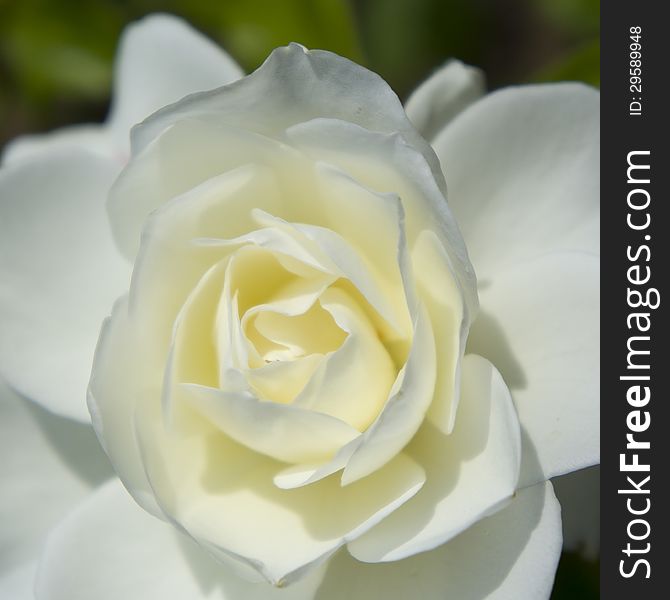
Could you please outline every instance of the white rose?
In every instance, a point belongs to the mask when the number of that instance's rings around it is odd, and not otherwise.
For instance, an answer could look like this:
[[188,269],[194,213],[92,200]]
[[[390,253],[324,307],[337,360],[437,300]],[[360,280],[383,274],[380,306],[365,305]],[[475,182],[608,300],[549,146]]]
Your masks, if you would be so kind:
[[[115,481],[104,486],[54,531],[44,553],[36,587],[38,598],[242,598],[497,597],[548,597],[561,545],[559,509],[547,478],[597,463],[597,153],[598,95],[584,86],[566,85],[512,89],[476,101],[483,87],[478,72],[451,62],[413,95],[406,110],[425,138],[411,125],[395,95],[378,76],[336,55],[293,46],[276,50],[258,71],[227,86],[191,96],[160,110],[133,129],[131,156],[125,168],[124,128],[179,96],[237,79],[235,64],[173,19],[154,16],[125,37],[117,102],[106,127],[13,146],[0,178],[3,216],[0,367],[9,384],[58,413],[85,420],[80,394],[89,363],[93,326],[134,267],[129,295],[119,300],[100,337],[88,394],[93,423],[119,478],[142,507],[186,533],[201,546],[133,506]],[[186,78],[161,75],[162,51],[177,41]],[[446,200],[442,166],[448,181],[450,199],[479,277],[481,310],[472,266]],[[154,76],[156,96],[137,102],[125,89],[139,95],[144,72]],[[95,193],[104,195],[115,178],[107,203],[114,245]]]

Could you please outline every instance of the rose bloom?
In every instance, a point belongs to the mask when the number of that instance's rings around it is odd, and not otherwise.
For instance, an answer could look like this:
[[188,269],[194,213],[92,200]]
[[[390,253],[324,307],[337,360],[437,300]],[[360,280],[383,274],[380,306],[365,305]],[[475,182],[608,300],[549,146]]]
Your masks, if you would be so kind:
[[[32,585],[39,600],[90,598],[546,598],[550,593],[562,543],[560,509],[548,478],[598,463],[598,93],[579,84],[519,87],[484,96],[480,72],[456,62],[449,62],[413,94],[405,108],[379,76],[337,55],[293,45],[275,50],[261,67],[246,78],[231,59],[175,18],[157,15],[128,28],[121,45],[114,100],[107,123],[18,140],[6,150],[1,176],[0,370],[11,388],[64,418],[58,419],[4,391],[2,431],[7,430],[2,537],[3,587],[12,598],[29,597]],[[118,480],[94,448],[90,427],[68,421],[91,422]],[[45,537],[57,519],[99,483],[97,488]]]

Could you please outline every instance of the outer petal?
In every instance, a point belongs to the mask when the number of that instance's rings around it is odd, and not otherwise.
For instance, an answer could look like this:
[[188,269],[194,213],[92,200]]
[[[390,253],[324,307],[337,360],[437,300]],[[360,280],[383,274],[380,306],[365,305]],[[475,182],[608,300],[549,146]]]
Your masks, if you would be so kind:
[[433,74],[415,90],[406,102],[405,109],[409,118],[417,129],[427,140],[431,140],[458,114],[482,96],[485,92],[485,83],[483,74],[479,69],[465,65],[457,60],[450,60]]
[[[560,509],[549,484],[543,484],[521,491],[507,509],[482,521],[452,541],[431,552],[387,565],[370,565],[357,562],[342,552],[323,568],[285,589],[274,588],[266,584],[252,584],[235,577],[225,566],[215,563],[187,540],[177,537],[173,529],[147,516],[126,497],[114,481],[102,489],[68,518],[52,535],[43,558],[37,583],[37,600],[105,600],[204,599],[240,599],[331,600],[404,600],[414,596],[434,600],[452,597],[461,600],[517,600],[521,598],[543,599],[549,596],[560,551]],[[101,536],[107,541],[99,545]]]
[[192,93],[213,89],[242,77],[243,73],[239,66],[215,44],[179,18],[163,14],[149,16],[131,25],[124,31],[116,64],[114,95],[109,121],[112,132],[120,148],[127,150],[129,143],[129,132],[131,127],[155,111]]
[[33,592],[37,563],[29,562],[6,573],[0,574],[0,598],[12,600],[34,600],[34,592]]
[[519,425],[509,393],[499,374],[489,362],[479,356],[469,355],[463,359],[462,397],[455,429],[451,435],[446,435],[427,424],[405,451],[426,469],[426,484],[417,496],[365,535],[349,543],[349,550],[355,557],[366,562],[383,562],[397,560],[435,547],[452,538],[481,518],[498,510],[506,503],[515,491],[521,455]]
[[[112,314],[104,323],[96,351],[88,393],[88,405],[95,430],[115,470],[137,502],[151,513],[163,516],[157,505],[142,465],[138,446],[132,433],[135,407],[141,395],[154,394],[160,396],[160,383],[144,376],[155,358],[144,354],[141,361],[131,352],[138,347],[144,336],[127,320],[128,302],[126,296],[115,304]],[[106,399],[113,388],[115,401],[111,406]],[[99,365],[106,365],[102,370]]]
[[595,256],[579,253],[557,253],[538,258],[500,272],[489,286],[483,286],[480,293],[482,311],[472,327],[468,343],[468,351],[477,352],[490,359],[501,371],[511,390],[525,435],[520,485],[527,485],[597,463],[599,456],[599,262]]
[[309,51],[296,43],[275,50],[258,70],[233,85],[211,92],[194,95],[154,115],[134,131],[132,140],[133,154],[137,154],[164,129],[177,121],[191,117],[214,116],[218,120],[272,136],[280,133],[292,125],[319,117],[341,119],[380,133],[398,132],[411,145],[422,153],[432,168],[434,176],[444,190],[444,181],[434,152],[411,125],[397,96],[379,76],[348,60],[329,52],[318,50]]
[[72,152],[56,156],[49,154],[32,161],[8,167],[0,173],[0,348],[0,369],[11,386],[57,413],[84,421],[89,420],[85,402],[86,387],[95,344],[101,323],[113,300],[128,286],[129,268],[116,252],[109,231],[103,202],[117,170],[110,162],[82,152]]
[[563,524],[564,549],[579,552],[586,558],[596,560],[600,549],[600,467],[592,467],[556,478],[553,483],[562,508]]
[[264,583],[250,583],[239,578],[226,566],[213,560],[207,553],[172,527],[148,515],[132,501],[118,481],[111,481],[76,509],[54,532],[50,538],[41,561],[36,586],[36,600],[216,600],[269,600],[273,599],[298,600],[312,598],[323,576],[323,569],[314,571],[310,576],[287,589],[279,589]]
[[[112,474],[111,470],[91,428],[53,415],[17,395],[0,382],[0,489],[0,575],[15,570],[17,579],[27,563],[35,560],[49,530],[79,501],[96,485]],[[18,598],[18,596],[0,594],[2,598]]]
[[123,166],[123,162],[115,149],[111,136],[103,125],[76,125],[61,128],[47,134],[27,135],[15,139],[5,146],[2,153],[2,162],[3,166],[30,159],[49,153],[53,155],[78,149],[88,151],[96,155],[116,161],[118,170]]
[[185,436],[166,431],[160,421],[159,409],[146,407],[138,415],[136,426],[146,472],[164,513],[223,561],[236,567],[246,578],[254,571],[277,585],[295,582],[323,562],[346,542],[361,535],[414,496],[425,482],[424,470],[413,460],[402,454],[372,475],[344,488],[335,475],[308,486],[287,490],[276,487],[272,477],[285,465],[251,451],[212,429]]
[[323,582],[315,596],[315,600],[405,600],[409,598],[432,600],[456,599],[462,600],[542,600],[549,597],[561,548],[560,507],[548,482],[520,491],[507,508],[481,521],[448,543],[432,551],[396,562],[376,565],[359,563],[342,553],[331,562]]
[[437,136],[433,145],[440,158],[449,186],[449,202],[460,226],[480,281],[493,277],[504,266],[553,250],[580,250],[597,253],[599,240],[599,93],[578,83],[511,88],[491,94],[464,111]]

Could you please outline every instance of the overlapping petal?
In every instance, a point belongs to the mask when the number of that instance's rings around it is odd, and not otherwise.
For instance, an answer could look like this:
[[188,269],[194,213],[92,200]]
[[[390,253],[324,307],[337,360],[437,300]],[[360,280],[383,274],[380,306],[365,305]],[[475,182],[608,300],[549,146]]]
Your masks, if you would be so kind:
[[34,600],[35,596],[33,591],[37,567],[36,562],[30,562],[0,574],[0,597],[15,600]]
[[[214,561],[201,549],[166,525],[150,517],[134,505],[117,483],[110,483],[74,512],[52,535],[41,562],[37,584],[37,600],[87,600],[92,596],[100,600],[115,600],[120,597],[135,600],[154,599],[235,600],[239,599],[338,600],[344,597],[354,600],[402,600],[416,596],[430,600],[442,600],[446,595],[464,600],[479,600],[484,597],[499,600],[517,600],[521,598],[548,598],[561,548],[560,509],[549,484],[540,484],[520,492],[507,508],[473,526],[448,544],[399,562],[377,565],[357,562],[343,551],[301,580],[285,588],[277,588],[265,583],[250,583],[238,577],[231,569]],[[103,536],[106,544],[98,543]]]
[[21,136],[10,141],[2,150],[2,165],[4,166],[39,157],[44,154],[58,155],[60,153],[69,153],[75,151],[85,151],[107,160],[119,171],[123,165],[123,158],[116,148],[111,135],[106,127],[100,124],[76,125],[61,128],[46,134],[32,134]]
[[435,547],[450,539],[483,517],[498,510],[509,500],[516,488],[521,457],[521,444],[518,421],[508,390],[500,375],[488,361],[476,355],[467,355],[463,361],[461,401],[456,427],[450,435],[446,435],[429,424],[425,425],[405,451],[426,470],[427,483],[415,499],[399,509],[366,535],[350,543],[349,550],[357,558],[366,562],[376,562],[397,560]]
[[285,589],[276,588],[266,583],[252,583],[240,578],[232,569],[214,559],[205,551],[170,525],[153,518],[136,505],[118,482],[114,481],[101,488],[59,525],[50,538],[41,561],[36,586],[36,600],[119,600],[185,600],[264,600],[269,599],[301,600],[312,598],[323,577],[323,569],[318,569],[296,584]]
[[432,142],[449,183],[448,198],[464,237],[480,283],[493,279],[499,270],[516,263],[550,251],[571,250],[597,253],[599,246],[599,95],[596,90],[580,84],[555,84],[509,88],[490,94],[459,114]]
[[28,598],[32,590],[32,564],[36,559],[50,529],[98,484],[112,475],[112,471],[90,427],[54,415],[16,394],[0,381],[0,463],[0,522],[2,526],[0,532],[0,590],[13,589],[12,593],[0,594],[4,598]]
[[575,83],[504,89],[488,96],[466,109],[442,130],[433,142],[449,182],[449,201],[459,221],[478,275],[481,311],[469,337],[468,349],[488,357],[500,370],[511,388],[528,441],[525,446],[521,482],[523,486],[597,462],[599,453],[598,420],[598,369],[599,131],[599,96],[596,90]]
[[537,485],[519,492],[505,509],[480,521],[449,542],[433,550],[400,561],[376,565],[355,562],[343,555],[334,558],[315,599],[328,600],[345,597],[354,600],[402,600],[413,597],[435,600],[454,598],[461,600],[480,600],[484,598],[496,600],[544,599],[550,596],[561,547],[560,507],[552,491],[551,483]]
[[331,164],[376,192],[393,194],[401,199],[405,220],[406,238],[412,246],[423,231],[430,230],[437,235],[448,257],[448,269],[458,283],[459,293],[463,295],[465,302],[463,320],[465,331],[477,310],[476,282],[473,269],[457,223],[439,185],[432,175],[427,159],[396,133],[381,133],[368,130],[355,123],[326,118],[318,118],[293,125],[287,129],[286,136],[292,145],[314,158]]
[[424,483],[425,476],[422,468],[411,458],[400,454],[383,468],[356,483],[343,487],[335,475],[308,486],[287,490],[281,489],[273,483],[273,477],[284,465],[236,443],[205,423],[198,424],[197,435],[183,435],[163,429],[157,408],[143,407],[136,423],[145,468],[154,491],[165,513],[222,560],[247,571],[253,569],[275,584],[295,581],[317,566],[348,541],[361,535],[414,496]]
[[[359,145],[346,122],[360,131],[395,136],[408,148],[406,155],[416,154],[403,168],[414,186],[418,181],[424,205],[437,214],[437,226],[449,236],[448,252],[453,252],[454,267],[465,288],[472,287],[473,277],[460,236],[442,196],[444,189],[442,175],[433,151],[411,126],[395,95],[379,77],[342,58],[327,52],[307,51],[296,44],[275,51],[257,71],[240,81],[220,89],[190,97],[157,113],[134,131],[133,160],[150,161],[157,169],[161,163],[150,157],[156,154],[149,148],[154,144],[164,146],[160,139],[175,139],[171,129],[195,128],[201,138],[196,145],[204,151],[198,154],[200,164],[191,164],[191,158],[183,156],[186,163],[177,171],[160,169],[168,181],[180,178],[183,183],[173,192],[180,193],[194,184],[193,173],[198,173],[199,182],[215,174],[211,171],[214,160],[220,170],[223,161],[236,162],[227,168],[233,168],[250,160],[244,158],[248,144],[235,143],[231,127],[277,139],[283,139],[284,131],[310,120],[336,122],[344,126],[345,143],[337,136],[320,132],[320,140],[338,139],[341,153],[345,154]],[[134,193],[138,201],[116,200],[110,202],[110,212],[120,246],[128,256],[133,256],[137,247],[141,225],[148,211],[162,202],[160,189],[166,184],[161,182],[158,190],[149,195]],[[468,301],[476,303],[471,290],[465,289]],[[206,150],[217,143],[221,148],[216,152]],[[212,134],[212,128],[219,129],[218,140]],[[436,188],[425,195],[425,187]],[[161,155],[169,160],[165,150]]]
[[109,119],[109,126],[119,146],[127,152],[129,148],[129,132],[131,127],[140,122],[154,112],[190,94],[215,88],[236,80],[243,76],[242,70],[219,46],[194,29],[182,20],[166,14],[154,14],[132,24],[126,28],[120,41],[115,73],[113,98]]
[[[272,582],[293,581],[348,541],[357,538],[415,495],[425,480],[422,467],[400,452],[416,432],[433,397],[435,349],[428,316],[415,295],[397,198],[371,192],[337,171],[301,158],[304,176],[292,183],[277,165],[241,165],[161,204],[147,222],[128,302],[119,304],[100,341],[91,382],[90,404],[96,428],[126,486],[144,507],[177,523],[213,553],[243,569],[254,569]],[[344,378],[328,381],[328,368],[321,374],[336,393],[329,409],[325,393],[309,398],[309,383],[293,404],[257,397],[244,378],[253,361],[269,354],[258,338],[284,347],[289,361],[295,351],[275,320],[297,318],[318,304],[347,337],[323,356],[323,364],[336,367],[341,352]],[[323,462],[351,444],[354,448],[345,467],[342,487],[339,475],[324,473],[308,486],[287,490],[274,479],[287,466],[271,458],[309,466]],[[361,211],[378,216],[380,239],[372,245],[360,227],[347,237],[347,219],[335,207],[338,190],[348,193],[343,202],[357,202]],[[400,352],[395,358],[408,362],[400,374],[380,339],[385,330],[414,337],[406,357]],[[372,406],[375,421],[366,428],[371,416],[353,404],[349,415],[337,394],[353,397],[360,391],[343,389],[362,381],[367,391],[359,400]],[[241,203],[260,194],[295,221],[287,222],[259,209],[255,202]],[[388,371],[387,381],[357,376],[354,370],[375,365]],[[297,157],[290,152],[272,158],[290,164]],[[267,137],[245,136],[251,144],[266,144]],[[319,225],[302,223],[298,215],[312,215]],[[317,182],[325,177],[327,190],[310,183],[310,172]],[[237,203],[237,218],[230,218],[229,205]],[[290,543],[292,552],[281,552],[282,541]],[[377,327],[389,314],[392,324]],[[366,429],[362,435],[353,425]]]
[[481,314],[472,326],[467,350],[483,354],[499,368],[511,390],[525,435],[520,485],[530,485],[548,478],[595,464],[599,461],[600,444],[599,433],[599,260],[591,255],[576,252],[549,254],[498,272],[491,284],[481,290]]
[[441,130],[462,111],[485,94],[485,85],[483,73],[478,69],[464,64],[457,60],[450,60],[442,67],[438,69],[411,94],[405,105],[405,109],[410,120],[418,130],[428,141],[432,141]]
[[2,288],[0,295],[3,334],[0,344],[4,375],[12,386],[56,412],[80,420],[88,420],[83,399],[94,345],[101,321],[113,302],[127,287],[128,269],[111,244],[103,203],[115,177],[128,158],[129,132],[131,126],[162,106],[193,92],[216,87],[241,77],[241,70],[224,52],[181,20],[167,15],[152,15],[127,28],[119,53],[112,114],[107,124],[66,128],[47,135],[20,138],[5,148],[0,185],[2,200],[0,207]]
[[221,123],[234,124],[242,128],[275,137],[292,125],[316,118],[339,119],[357,124],[369,130],[384,133],[398,133],[424,156],[430,165],[435,179],[443,185],[443,178],[433,150],[411,125],[398,98],[384,80],[376,74],[338,55],[323,50],[308,50],[297,43],[274,50],[260,68],[245,78],[223,89],[194,95],[173,106],[156,113],[133,132],[133,153],[137,154],[170,125],[189,117],[212,118]]
[[44,154],[40,158],[3,168],[0,174],[0,362],[0,371],[11,386],[54,412],[77,420],[89,421],[85,398],[93,352],[101,323],[115,299],[127,288],[130,277],[130,267],[118,254],[111,238],[104,207],[106,194],[117,171],[107,160],[79,151],[61,154]]

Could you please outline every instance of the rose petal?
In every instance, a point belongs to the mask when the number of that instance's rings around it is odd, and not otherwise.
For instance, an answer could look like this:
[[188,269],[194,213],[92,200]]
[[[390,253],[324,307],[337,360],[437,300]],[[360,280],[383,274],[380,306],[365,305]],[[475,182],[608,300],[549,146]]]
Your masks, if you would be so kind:
[[0,350],[0,362],[3,375],[10,385],[54,412],[83,421],[89,421],[85,403],[85,393],[93,352],[102,321],[114,300],[128,285],[129,267],[118,254],[112,242],[103,205],[106,194],[116,173],[116,167],[107,161],[82,152],[50,155],[4,168],[0,174]]
[[[318,162],[316,166],[316,184],[318,191],[319,203],[318,208],[324,213],[321,218],[323,227],[338,233],[380,275],[387,284],[396,285],[397,290],[402,290],[402,279],[398,263],[399,247],[404,225],[404,213],[401,200],[397,194],[385,194],[369,190],[345,172],[326,163]],[[370,223],[375,223],[375,237],[370,235]],[[405,296],[402,292],[387,292],[388,296]],[[338,253],[333,251],[333,260],[337,259]]]
[[396,376],[396,370],[386,349],[380,341],[376,331],[349,294],[340,289],[330,288],[321,296],[320,304],[332,317],[342,330],[348,333],[346,340],[322,362],[305,388],[295,400],[293,405],[304,407],[339,418],[362,432],[373,422],[385,405]]
[[450,433],[454,426],[460,394],[460,368],[470,325],[464,319],[463,299],[450,271],[448,256],[434,233],[425,229],[418,237],[412,251],[413,270],[416,275],[419,292],[426,306],[431,322],[436,342],[437,373],[434,396],[427,415],[433,424],[445,433]]
[[[254,228],[254,220],[243,213],[239,204],[248,204],[250,197],[259,198],[271,206],[278,201],[273,175],[261,166],[250,164],[221,174],[174,198],[151,215],[144,225],[144,243],[135,263],[131,288],[131,308],[136,324],[153,345],[168,350],[174,321],[186,299],[204,273],[230,250],[194,243],[197,238],[220,235],[238,235],[249,227]],[[280,247],[287,252],[286,244]]]
[[421,134],[430,141],[456,116],[485,93],[485,83],[483,73],[478,69],[464,64],[457,60],[450,60],[427,79],[412,93],[405,105],[405,109],[410,120]]
[[34,584],[37,567],[36,562],[28,562],[7,572],[0,573],[0,598],[14,600],[34,600]]
[[501,268],[552,250],[581,250],[597,253],[599,245],[599,97],[598,91],[579,84],[558,84],[512,88],[491,94],[466,109],[435,138],[434,147],[441,161],[449,186],[448,200],[460,226],[480,281],[494,277]]
[[599,260],[593,256],[577,252],[549,254],[497,273],[495,279],[480,291],[482,311],[472,327],[467,349],[485,356],[499,368],[511,390],[525,435],[520,485],[528,485],[599,462]]
[[265,583],[252,583],[238,577],[229,567],[215,560],[175,528],[148,515],[132,501],[118,481],[112,481],[100,489],[59,525],[50,538],[41,561],[36,586],[36,600],[186,600],[264,600],[269,599],[301,600],[312,598],[323,577],[323,569],[316,569],[305,578],[284,590]]
[[156,366],[154,356],[145,355],[140,363],[135,357],[135,352],[144,336],[128,319],[128,300],[126,296],[115,303],[111,317],[104,322],[96,350],[88,393],[88,405],[95,430],[115,470],[137,502],[144,508],[153,514],[161,516],[162,512],[157,504],[142,465],[138,445],[132,433],[136,403],[146,394],[153,393],[159,398],[161,393],[160,378],[163,371],[159,371],[158,381],[155,380]]
[[398,133],[425,157],[442,189],[444,184],[439,164],[432,149],[411,125],[398,98],[384,80],[374,73],[338,55],[322,50],[308,50],[296,43],[274,50],[260,68],[250,75],[225,88],[192,96],[154,115],[133,132],[132,140],[133,154],[138,154],[153,139],[173,123],[191,117],[205,118],[218,122],[223,122],[275,137],[293,124],[320,117],[349,121],[370,130],[385,133]]
[[335,166],[362,185],[381,194],[392,194],[400,198],[405,218],[404,223],[408,243],[412,246],[423,230],[431,230],[436,234],[449,256],[449,269],[456,280],[465,299],[466,308],[463,320],[467,325],[477,309],[476,279],[458,226],[445,199],[445,195],[433,177],[426,159],[397,134],[383,134],[370,131],[355,124],[334,119],[318,118],[289,127],[285,133],[291,144],[315,159]]
[[[124,255],[134,261],[148,214],[174,198],[207,195],[213,202],[217,193],[221,194],[224,219],[219,218],[212,224],[219,228],[219,237],[234,237],[249,231],[251,208],[255,207],[274,213],[281,204],[281,185],[286,179],[295,183],[300,181],[296,151],[273,139],[220,122],[212,123],[191,119],[176,123],[150,144],[142,153],[138,153],[120,175],[110,192],[107,207],[116,242]],[[242,194],[236,188],[248,190],[251,185],[252,194]],[[197,148],[195,152],[184,152],[184,148]],[[268,179],[272,179],[272,187],[268,188]],[[252,196],[255,203],[249,203]]]
[[[217,218],[208,210],[209,231],[219,230],[216,238],[236,237],[256,228],[249,221],[249,198],[253,196],[257,211],[252,211],[257,223],[295,232],[296,227],[285,222],[315,224],[297,227],[324,247],[334,246],[333,234],[323,229],[328,226],[343,229],[345,221],[337,201],[342,195],[324,194],[332,185],[367,203],[369,211],[388,220],[387,214],[396,219],[390,195],[369,191],[359,182],[369,180],[369,159],[344,161],[340,170],[323,163],[316,164],[287,145],[258,134],[240,130],[232,126],[188,120],[174,124],[140,154],[120,176],[110,195],[108,209],[117,241],[128,257],[135,255],[142,225],[148,213],[181,194],[190,203],[208,186],[215,195],[219,179],[225,184],[229,173],[247,172],[252,187],[231,195]],[[408,224],[408,230],[416,235],[425,225],[438,230],[446,248],[455,250],[450,256],[451,268],[466,298],[470,315],[476,308],[476,291],[473,272],[456,226],[422,156],[397,137],[375,136],[359,127],[343,124],[325,130],[316,123],[313,129],[291,132],[291,143],[299,143],[300,150],[307,151],[315,134],[319,140],[334,139],[339,152],[327,153],[328,161],[342,158],[340,138],[344,135],[350,147],[369,148],[378,161],[380,151],[390,162],[391,168],[378,166],[377,189],[394,189],[403,195],[403,203],[411,209],[409,198],[415,198],[412,216],[417,222]],[[370,277],[352,277],[361,270],[351,263],[351,253],[342,252],[342,244],[336,244],[329,255],[352,266],[346,273],[370,300],[370,295],[363,285]],[[198,147],[202,152],[184,155],[183,147]],[[353,166],[360,177],[355,182],[348,174]],[[407,182],[397,175],[398,169],[412,178]],[[260,176],[259,170],[266,173],[265,178],[254,185],[255,178]],[[374,303],[382,316],[389,312],[380,309],[380,301]],[[262,182],[273,178],[272,186]],[[267,216],[268,212],[283,218]],[[232,214],[241,218],[225,218]],[[317,194],[325,196],[318,202]],[[318,161],[318,154],[310,158]]]
[[[331,53],[319,51],[308,52],[298,45],[277,49],[256,73],[220,90],[193,97],[160,113],[137,129],[133,154],[137,157],[149,151],[150,142],[160,144],[160,140],[183,121],[196,119],[207,122],[207,127],[233,126],[282,139],[285,129],[296,123],[315,118],[345,119],[371,130],[395,136],[418,156],[422,175],[435,189],[431,197],[440,196],[441,212],[446,211],[442,196],[443,178],[432,150],[410,125],[395,95],[379,77],[352,63]],[[120,246],[132,256],[136,248],[141,218],[129,217],[130,213],[137,210],[138,203],[133,202],[124,208],[112,201],[110,206]],[[166,170],[165,177],[174,177],[174,173],[190,173],[195,168],[186,156],[186,166],[180,163],[178,169]],[[461,260],[468,261],[456,235],[452,242]],[[137,194],[141,207],[147,207],[147,197],[155,201],[157,192],[148,195]],[[203,151],[209,162],[219,159],[220,152]],[[226,140],[226,147],[238,149],[236,144]],[[179,156],[183,157],[181,142]]]
[[157,407],[146,407],[137,416],[137,426],[146,472],[166,514],[222,560],[236,565],[240,563],[261,573],[267,580],[279,584],[295,581],[317,566],[346,542],[361,535],[415,495],[425,481],[423,469],[405,455],[398,455],[382,469],[354,484],[343,488],[336,476],[297,489],[283,490],[274,485],[273,476],[283,465],[235,443],[217,430],[201,425],[196,435],[182,435],[164,430]]
[[548,482],[520,491],[505,509],[479,522],[449,542],[431,551],[399,561],[385,564],[370,564],[357,562],[343,552],[330,563],[323,582],[315,596],[315,600],[405,600],[409,598],[436,600],[451,598],[462,600],[518,600],[525,599],[540,600],[549,598],[561,549],[560,507]]
[[153,112],[190,94],[212,89],[234,81],[243,76],[242,70],[220,47],[191,27],[183,20],[167,14],[154,14],[129,25],[123,32],[116,61],[113,100],[108,121],[113,135],[120,148],[128,151],[130,127],[148,117]]
[[249,583],[236,576],[228,567],[215,562],[194,545],[164,524],[147,516],[128,499],[119,484],[112,481],[78,509],[54,532],[42,560],[37,585],[37,600],[118,600],[144,600],[148,598],[208,600],[269,600],[276,597],[288,600],[404,600],[414,596],[432,600],[454,597],[463,600],[479,600],[485,597],[494,600],[542,599],[549,597],[560,552],[560,509],[548,482],[521,491],[507,508],[475,525],[450,542],[432,551],[397,562],[375,565],[357,562],[342,551],[327,564],[282,590],[263,583]]
[[[240,213],[233,208],[241,199],[246,202],[250,195],[272,202],[275,197],[272,175],[258,165],[247,165],[210,179],[181,195],[177,195],[148,219],[144,232],[146,241],[135,265],[130,297],[115,308],[112,318],[101,333],[90,381],[89,404],[95,427],[117,471],[132,494],[143,507],[155,514],[161,514],[142,468],[138,449],[133,436],[135,406],[147,393],[161,397],[164,372],[169,355],[173,329],[180,310],[199,280],[221,254],[221,250],[200,247],[192,243],[194,238],[223,230],[235,233],[239,223],[227,215]],[[141,360],[135,358],[140,348]],[[175,169],[168,169],[168,173],[176,173]]]
[[[79,501],[93,488],[113,473],[90,427],[54,415],[17,395],[0,382],[0,488],[0,572],[4,573],[19,568],[25,563],[35,560],[49,530]],[[16,596],[0,594],[2,598],[13,598]]]
[[[223,259],[210,268],[189,295],[176,318],[170,354],[169,377],[164,380],[164,401],[169,409],[172,402],[169,396],[176,386],[182,383],[193,383],[214,387],[222,387],[228,391],[255,392],[262,399],[285,403],[291,402],[304,386],[307,380],[319,364],[312,364],[317,356],[310,354],[300,359],[267,363],[256,345],[263,339],[267,345],[271,332],[258,325],[269,325],[262,317],[282,317],[288,322],[286,334],[297,334],[296,322],[308,312],[332,278],[325,278],[317,270],[313,279],[300,279],[282,268],[281,261],[264,249],[245,245],[227,259]],[[265,293],[272,294],[273,301],[247,308],[251,296]],[[250,384],[228,388],[225,383],[231,372],[241,380]],[[320,309],[323,317],[330,320],[332,330],[344,336],[326,312]],[[243,299],[244,317],[240,319],[240,295]],[[307,331],[305,336],[308,341],[313,340],[313,331]],[[316,320],[316,326],[326,327],[322,320]]]
[[436,372],[435,342],[425,307],[420,305],[414,328],[414,337],[407,362],[398,376],[391,391],[390,396],[377,419],[361,436],[351,443],[357,445],[342,474],[342,484],[346,486],[368,476],[386,463],[410,441],[421,425],[433,397]]
[[[298,490],[282,491],[271,480],[280,468],[280,464],[236,444],[195,414],[180,418],[180,425],[186,430],[165,431],[160,403],[161,380],[144,379],[153,371],[151,355],[138,362],[135,357],[143,335],[123,317],[128,308],[120,304],[101,340],[95,364],[108,365],[105,370],[95,369],[91,385],[92,394],[113,389],[108,402],[91,401],[94,422],[120,475],[131,492],[142,505],[160,515],[164,511],[210,548],[226,559],[259,569],[268,579],[295,578],[327,556],[347,540],[362,533],[415,494],[423,483],[423,471],[412,461],[401,456],[373,475],[347,488],[341,488],[338,477]],[[287,555],[282,549],[288,538],[296,552]],[[133,420],[136,426],[142,452],[132,438]],[[139,403],[143,408],[135,415],[134,410]],[[113,351],[114,360],[105,357]],[[162,504],[155,506],[155,497]]]
[[2,165],[5,166],[38,157],[43,154],[57,155],[78,150],[86,151],[101,157],[111,159],[120,171],[123,165],[109,133],[104,125],[77,125],[60,128],[46,134],[26,135],[18,137],[11,141],[2,149]]
[[248,447],[278,460],[293,463],[308,463],[329,459],[343,446],[360,435],[358,431],[339,418],[297,406],[259,400],[251,392],[234,392],[196,385],[183,386],[183,395],[186,401],[220,429],[232,438]]
[[300,465],[280,471],[275,478],[275,483],[282,488],[298,487],[321,479],[344,467],[341,480],[345,486],[362,478],[384,465],[410,441],[421,425],[433,397],[436,374],[435,344],[427,312],[423,306],[419,304],[414,329],[414,336],[407,361],[396,377],[385,405],[377,418],[365,432],[345,446],[328,463],[317,465]]
[[405,451],[426,469],[427,482],[422,490],[413,501],[400,508],[367,534],[349,543],[349,550],[357,558],[366,562],[381,562],[396,560],[433,548],[452,538],[481,518],[498,510],[507,502],[516,489],[521,455],[519,425],[509,392],[500,375],[488,361],[476,355],[468,355],[463,359],[462,370],[461,405],[453,434],[446,435],[429,425],[425,425]]
[[[150,392],[160,397],[165,366],[168,359],[173,326],[181,307],[204,273],[228,248],[199,246],[190,242],[198,236],[213,236],[220,231],[235,234],[236,225],[228,216],[230,205],[252,197],[266,198],[270,205],[275,197],[272,174],[254,164],[227,172],[172,200],[155,212],[145,227],[145,243],[136,264],[129,305],[118,306],[112,319],[101,335],[91,379],[89,404],[96,428],[116,468],[133,494],[144,507],[153,512],[159,513],[145,477],[141,470],[137,448],[127,434],[133,430],[133,418],[136,401]],[[275,248],[291,253],[288,244]],[[141,347],[141,360],[134,359]]]
[[[388,338],[399,338],[401,343],[403,335],[409,335],[411,331],[411,323],[407,304],[406,291],[398,277],[381,276],[378,268],[357,251],[347,238],[328,228],[319,226],[291,223],[256,211],[260,222],[294,236],[301,245],[312,252],[318,263],[314,265],[335,276],[347,278],[381,318],[376,320],[379,327]],[[393,250],[386,259],[397,269],[398,259],[405,251],[401,230],[401,222],[396,220]],[[395,214],[397,220],[400,215],[399,203],[386,208]],[[385,236],[391,237],[385,230]],[[402,276],[402,270],[398,274]]]

